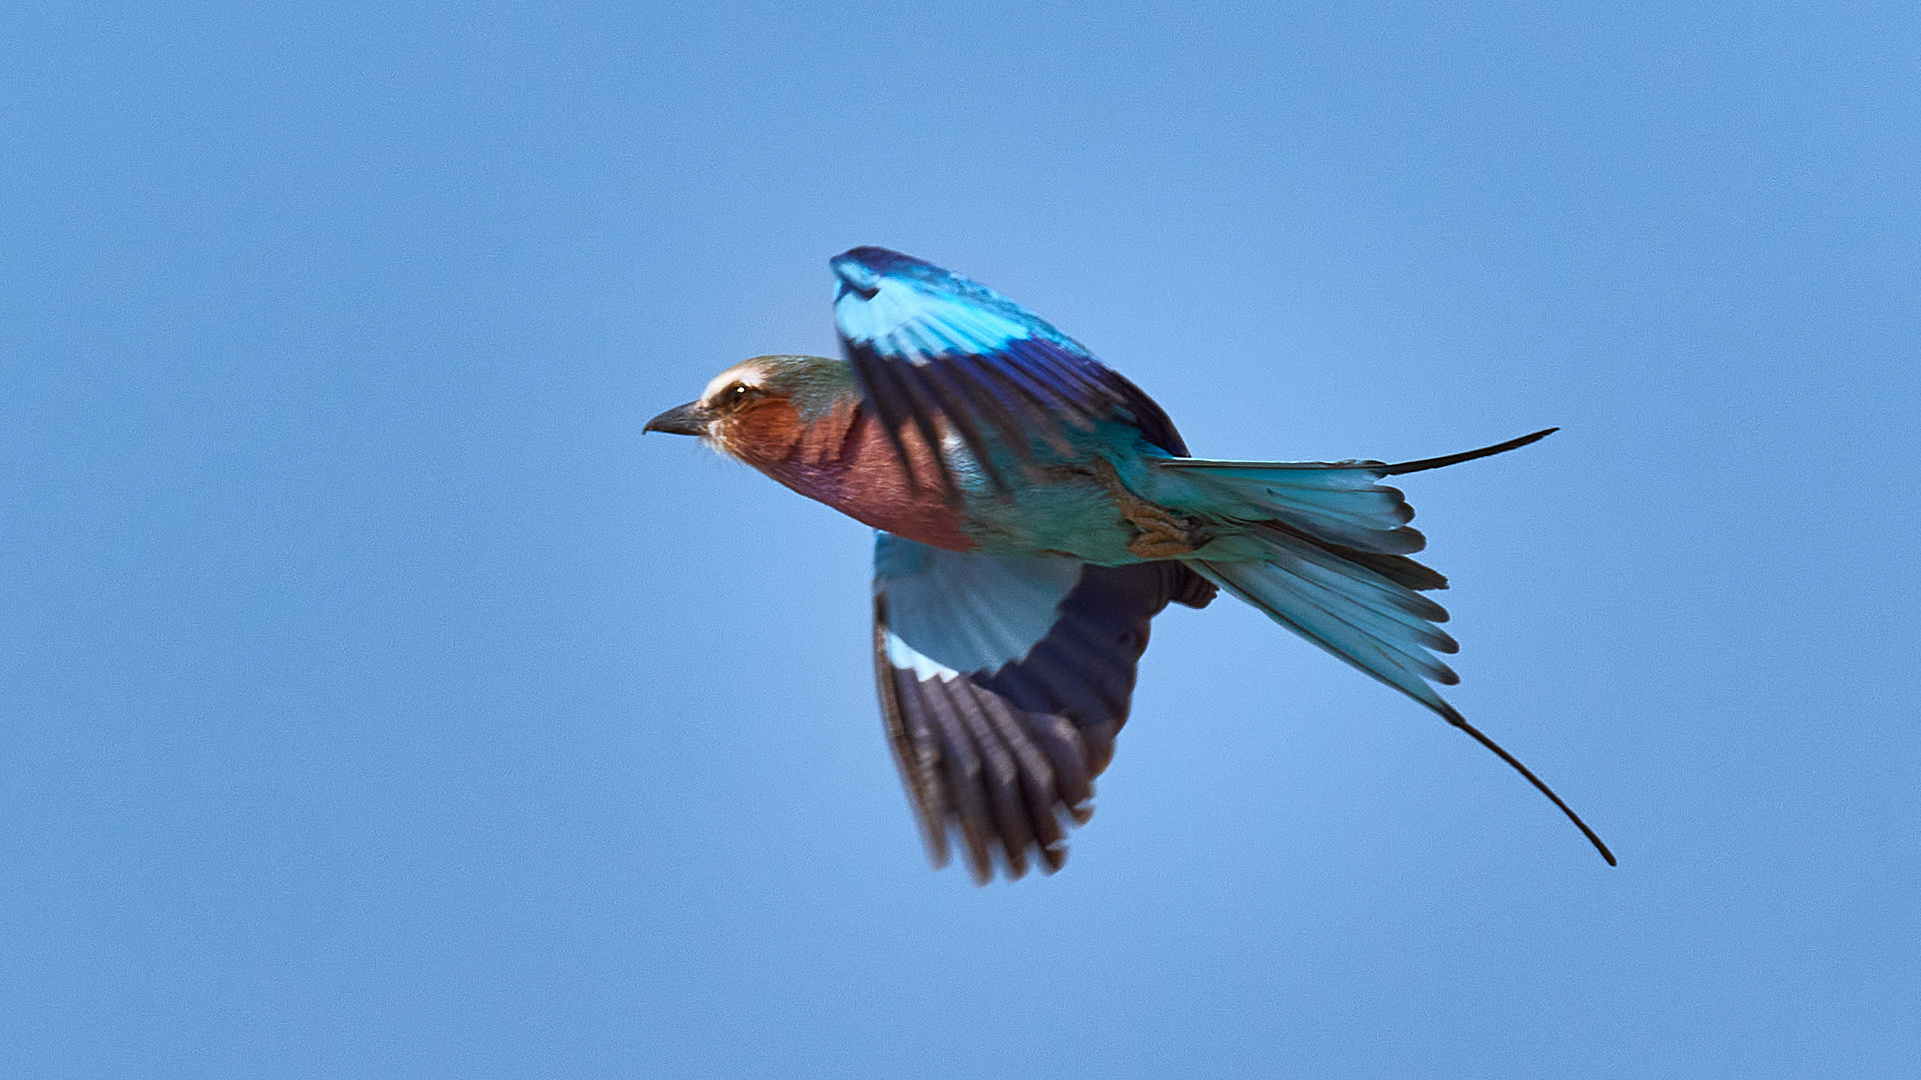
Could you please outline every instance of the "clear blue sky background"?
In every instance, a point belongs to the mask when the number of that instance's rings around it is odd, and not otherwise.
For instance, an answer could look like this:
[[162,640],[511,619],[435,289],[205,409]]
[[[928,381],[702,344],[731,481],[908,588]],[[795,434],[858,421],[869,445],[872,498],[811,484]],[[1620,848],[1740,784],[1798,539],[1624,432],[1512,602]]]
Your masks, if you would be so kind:
[[[368,6],[8,6],[0,35],[0,1075],[27,1077],[1596,1077],[1896,1077],[1921,1057],[1921,716],[1917,716],[1916,415],[1921,409],[1921,21],[1912,4],[1642,4],[1054,5]],[[1610,871],[1543,799],[1468,739],[1232,602],[1162,618],[1098,813],[1061,876],[983,889],[926,869],[882,739],[867,666],[869,531],[641,423],[748,354],[833,350],[827,257],[860,242],[894,246],[980,278],[1042,312],[1160,399],[1207,456],[1396,459],[1456,451],[1555,424],[1564,432],[1516,455],[1407,479],[1464,646],[1456,703],[1559,787],[1622,855]]]

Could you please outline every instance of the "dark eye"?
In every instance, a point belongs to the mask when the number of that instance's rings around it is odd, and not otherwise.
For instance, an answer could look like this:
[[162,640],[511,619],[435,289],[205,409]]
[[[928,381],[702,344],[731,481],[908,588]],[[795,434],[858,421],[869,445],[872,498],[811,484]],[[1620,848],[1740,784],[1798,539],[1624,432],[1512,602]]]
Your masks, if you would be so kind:
[[720,413],[730,413],[767,395],[760,387],[743,382],[733,382],[713,394],[711,398],[706,400],[708,408]]

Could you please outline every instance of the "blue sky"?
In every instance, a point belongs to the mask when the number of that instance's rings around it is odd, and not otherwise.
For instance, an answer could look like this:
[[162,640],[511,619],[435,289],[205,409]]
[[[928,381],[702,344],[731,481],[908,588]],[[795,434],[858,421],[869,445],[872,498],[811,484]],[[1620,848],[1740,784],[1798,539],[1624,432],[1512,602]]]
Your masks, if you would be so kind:
[[[1910,5],[1262,5],[798,5],[9,7],[0,27],[0,1074],[42,1077],[895,1077],[1892,1076],[1921,1048],[1921,705],[1912,678],[1921,256],[1921,20]],[[749,354],[833,349],[827,257],[862,242],[896,247],[980,279],[1039,311],[1160,399],[1202,455],[1293,459],[1427,457],[1559,424],[1563,432],[1518,454],[1406,479],[1463,646],[1455,703],[1558,787],[1622,856],[1616,871],[1498,761],[1420,709],[1232,603],[1162,617],[1095,817],[1061,876],[981,889],[926,868],[882,740],[867,663],[869,531],[682,440],[640,435],[641,423]]]

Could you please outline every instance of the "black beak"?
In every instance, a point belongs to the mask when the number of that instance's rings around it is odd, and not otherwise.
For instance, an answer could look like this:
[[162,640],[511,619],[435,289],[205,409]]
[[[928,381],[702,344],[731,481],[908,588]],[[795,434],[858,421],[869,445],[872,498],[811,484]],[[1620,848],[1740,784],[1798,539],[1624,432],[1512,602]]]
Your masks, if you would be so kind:
[[697,401],[687,403],[668,410],[648,421],[643,429],[643,433],[652,431],[693,436],[705,436],[712,414]]

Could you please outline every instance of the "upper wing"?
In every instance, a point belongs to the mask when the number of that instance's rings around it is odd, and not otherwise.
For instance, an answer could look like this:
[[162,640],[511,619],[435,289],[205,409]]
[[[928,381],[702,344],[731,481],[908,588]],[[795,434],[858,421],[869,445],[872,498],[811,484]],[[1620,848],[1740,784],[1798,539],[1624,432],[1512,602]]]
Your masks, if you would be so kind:
[[[1096,360],[1086,349],[1013,301],[975,282],[925,262],[883,248],[859,246],[830,262],[837,276],[836,321],[841,341],[862,389],[905,459],[904,433],[910,429],[930,449],[937,450],[947,430],[960,437],[996,488],[1007,486],[988,441],[995,440],[1019,460],[1031,460],[1035,442],[1051,443],[1066,452],[1068,429],[1086,430],[1102,420],[1131,424],[1152,443],[1173,454],[1186,455],[1186,448],[1164,411],[1134,385]],[[942,455],[937,454],[949,492],[953,491]]]
[[876,545],[874,645],[877,683],[889,740],[934,864],[946,865],[949,827],[958,827],[973,876],[983,883],[992,877],[996,850],[1012,878],[1025,874],[1029,848],[1037,848],[1045,871],[1061,867],[1066,856],[1061,808],[1083,823],[1091,813],[1092,780],[1111,760],[1115,735],[1127,717],[1138,659],[1147,645],[1150,620],[1172,600],[1200,607],[1212,598],[1214,588],[1178,562],[1099,567],[1062,557],[999,558],[947,551],[881,532]]

